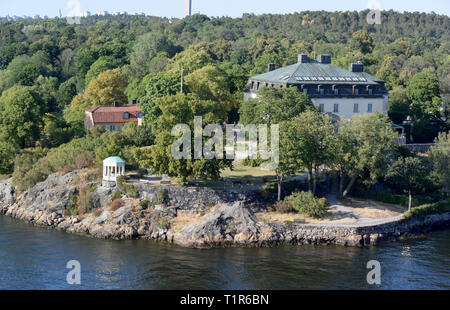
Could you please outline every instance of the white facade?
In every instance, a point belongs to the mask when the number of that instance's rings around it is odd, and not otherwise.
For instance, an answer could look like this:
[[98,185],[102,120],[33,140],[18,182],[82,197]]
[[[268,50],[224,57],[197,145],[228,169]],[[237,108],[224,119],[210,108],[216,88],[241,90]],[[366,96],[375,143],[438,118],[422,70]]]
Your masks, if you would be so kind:
[[352,119],[354,116],[363,114],[378,113],[387,114],[388,110],[388,95],[383,98],[313,98],[311,99],[314,105],[320,108],[323,113],[331,113],[336,115],[341,118]]

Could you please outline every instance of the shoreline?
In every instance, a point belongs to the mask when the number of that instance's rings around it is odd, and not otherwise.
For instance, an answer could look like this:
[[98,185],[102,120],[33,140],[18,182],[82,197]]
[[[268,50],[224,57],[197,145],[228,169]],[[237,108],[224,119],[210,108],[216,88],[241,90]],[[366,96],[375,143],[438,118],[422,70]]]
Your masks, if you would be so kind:
[[17,197],[11,179],[0,182],[0,213],[35,225],[47,227],[66,232],[102,239],[124,240],[129,239],[141,239],[162,241],[190,248],[235,247],[270,247],[280,245],[301,245],[305,244],[354,246],[358,247],[371,246],[384,242],[394,241],[450,227],[450,213],[436,214],[419,218],[403,219],[403,215],[374,221],[374,223],[348,224],[306,224],[293,222],[287,223],[276,222],[272,223],[259,223],[251,207],[246,201],[223,202],[211,207],[200,207],[194,210],[156,205],[144,210],[135,199],[125,199],[124,205],[114,210],[106,207],[111,204],[112,189],[98,187],[93,194],[99,207],[98,211],[80,216],[68,216],[64,213],[72,203],[72,197],[78,190],[73,181],[78,172],[72,172],[63,176],[55,174]]

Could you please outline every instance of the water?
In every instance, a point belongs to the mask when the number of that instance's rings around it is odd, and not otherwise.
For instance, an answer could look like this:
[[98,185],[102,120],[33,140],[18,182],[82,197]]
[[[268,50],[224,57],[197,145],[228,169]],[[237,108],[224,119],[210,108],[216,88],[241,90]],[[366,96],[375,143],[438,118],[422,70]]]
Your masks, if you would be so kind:
[[[369,289],[373,288],[390,289],[450,289],[450,230],[432,233],[423,238],[362,249],[336,246],[322,246],[284,247],[256,249],[217,249],[205,250],[187,249],[167,244],[148,241],[120,241],[98,240],[37,227],[0,215],[0,289]],[[366,283],[366,265],[369,260],[379,260],[382,270],[382,285],[374,287]],[[69,260],[78,260],[81,264],[81,285],[75,286],[66,283],[66,265]]]

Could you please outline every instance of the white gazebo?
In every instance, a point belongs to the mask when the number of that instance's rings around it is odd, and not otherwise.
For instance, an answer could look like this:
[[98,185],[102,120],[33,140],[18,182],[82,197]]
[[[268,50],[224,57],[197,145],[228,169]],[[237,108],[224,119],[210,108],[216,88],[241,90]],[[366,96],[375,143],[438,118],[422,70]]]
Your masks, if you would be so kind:
[[126,161],[121,158],[116,156],[114,157],[110,157],[104,160],[103,163],[103,181],[112,182],[116,182],[118,176],[123,176],[125,173],[125,165]]

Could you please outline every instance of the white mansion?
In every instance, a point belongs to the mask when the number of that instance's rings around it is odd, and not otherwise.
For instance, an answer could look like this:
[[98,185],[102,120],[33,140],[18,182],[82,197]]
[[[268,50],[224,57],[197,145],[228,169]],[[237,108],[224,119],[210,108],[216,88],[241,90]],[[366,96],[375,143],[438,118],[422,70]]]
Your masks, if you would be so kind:
[[331,55],[319,55],[316,60],[310,60],[305,54],[300,54],[296,64],[276,69],[274,64],[269,64],[267,73],[251,77],[244,92],[244,100],[251,98],[256,98],[258,91],[261,87],[276,87],[280,88],[297,87],[299,91],[307,93],[310,97],[315,106],[319,107],[323,113],[334,115],[335,117],[351,119],[354,115],[379,112],[380,113],[387,113],[388,109],[388,94],[383,81],[369,74],[364,72],[364,65],[360,62],[351,64],[350,71],[342,69],[331,64]]

